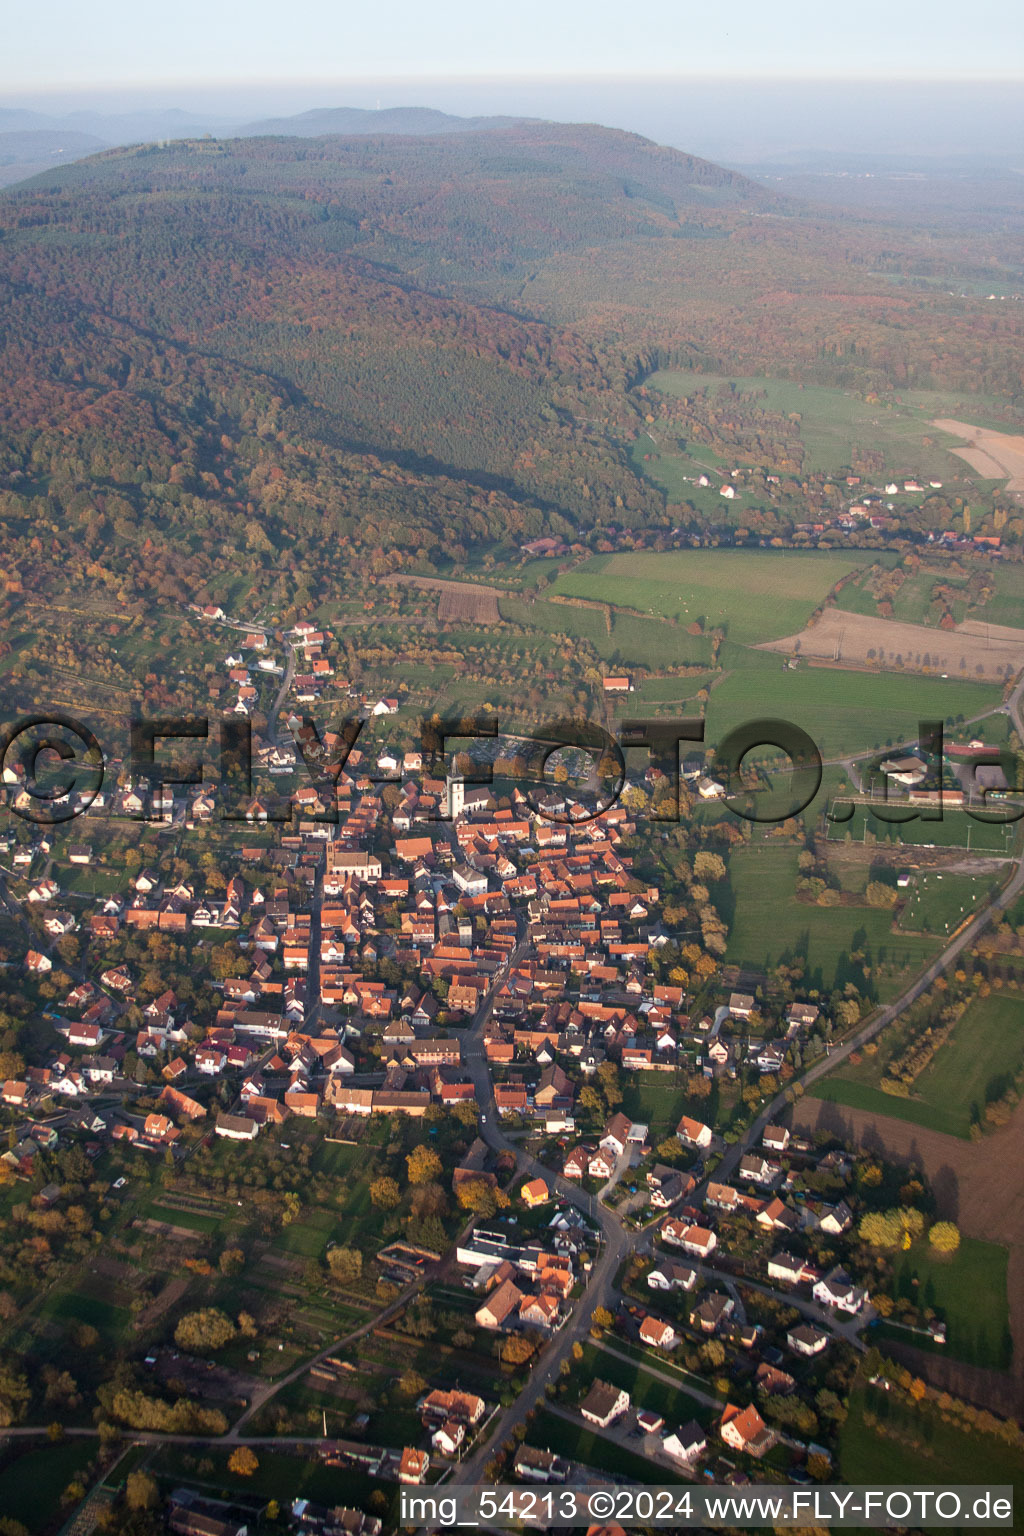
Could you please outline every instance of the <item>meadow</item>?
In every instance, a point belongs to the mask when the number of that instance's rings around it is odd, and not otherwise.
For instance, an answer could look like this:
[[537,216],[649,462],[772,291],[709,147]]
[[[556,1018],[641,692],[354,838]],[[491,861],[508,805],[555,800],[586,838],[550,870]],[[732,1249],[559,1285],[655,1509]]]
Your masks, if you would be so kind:
[[1024,1003],[1017,997],[991,995],[972,1002],[926,1068],[915,1081],[910,1099],[885,1093],[878,1086],[890,1058],[903,1045],[904,1033],[898,1023],[882,1037],[883,1045],[875,1056],[864,1055],[855,1066],[847,1062],[816,1091],[819,1098],[903,1120],[968,1140],[972,1124],[982,1119],[986,1103],[1000,1098],[1024,1064]]
[[[1006,856],[1013,854],[1020,823],[1002,823],[979,820],[960,809],[942,807],[941,819],[922,818],[919,814],[915,819],[896,822],[882,819],[871,805],[836,799],[830,808],[831,820],[824,829],[830,841],[847,839],[868,843],[904,844],[909,847],[962,848],[975,853],[983,852]],[[877,810],[886,811],[880,801]]]
[[700,550],[599,555],[559,577],[553,589],[560,594],[608,602],[682,623],[700,622],[705,630],[722,627],[730,640],[745,644],[781,637],[799,630],[838,580],[860,567],[865,561],[856,555],[730,550]]
[[[850,1396],[849,1413],[840,1436],[840,1470],[844,1482],[902,1486],[948,1486],[960,1483],[999,1485],[1021,1481],[1024,1476],[1024,1453],[995,1437],[976,1432],[967,1435],[928,1404],[910,1406],[893,1399],[892,1394],[866,1386],[856,1388]],[[879,1420],[878,1427],[865,1423],[866,1411]]]
[[739,377],[664,370],[655,373],[647,380],[648,386],[683,399],[705,390],[716,393],[723,387],[758,394],[757,407],[783,416],[799,415],[800,435],[805,451],[804,470],[832,473],[849,467],[859,449],[883,453],[893,473],[916,471],[947,479],[960,478],[962,469],[946,450],[955,439],[929,426],[929,410],[934,412],[935,406],[868,403],[856,395],[841,390],[764,377]]
[[796,900],[797,850],[789,847],[759,844],[735,850],[729,857],[729,876],[733,906],[726,960],[758,974],[782,961],[802,957],[805,967],[803,987],[810,989],[840,989],[852,981],[863,996],[882,1002],[898,994],[902,985],[934,955],[938,941],[915,935],[893,935],[891,912],[865,906],[820,907]]
[[921,719],[965,718],[999,706],[1001,690],[989,685],[801,666],[793,670],[780,663],[770,669],[738,669],[727,672],[713,688],[707,707],[707,741],[716,742],[737,725],[759,718],[776,717],[791,721],[808,733],[824,758],[863,754],[870,750],[916,740]]
[[[947,1326],[947,1345],[937,1347],[947,1356],[986,1368],[1007,1369],[1012,1355],[1007,1292],[1008,1252],[1002,1245],[963,1236],[958,1252],[948,1257],[935,1254],[925,1239],[895,1258],[890,1293],[896,1298],[906,1298],[921,1308],[933,1308]],[[919,1336],[895,1327],[891,1335],[924,1348],[926,1343]]]

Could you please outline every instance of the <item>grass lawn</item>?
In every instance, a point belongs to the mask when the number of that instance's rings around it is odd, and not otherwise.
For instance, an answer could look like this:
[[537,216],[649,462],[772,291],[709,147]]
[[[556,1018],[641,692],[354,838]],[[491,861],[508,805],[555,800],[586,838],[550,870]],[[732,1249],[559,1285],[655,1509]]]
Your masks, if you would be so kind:
[[[991,1436],[976,1433],[966,1437],[956,1425],[944,1422],[936,1410],[923,1405],[913,1410],[892,1400],[891,1395],[874,1388],[860,1387],[851,1394],[849,1415],[843,1426],[840,1441],[840,1470],[843,1482],[854,1484],[941,1487],[959,1484],[1015,1484],[1018,1495],[1024,1485],[1024,1453]],[[881,1420],[879,1428],[864,1423],[865,1409]]]
[[69,1483],[84,1472],[97,1454],[98,1442],[90,1437],[70,1439],[61,1444],[25,1447],[0,1473],[0,1512],[20,1521],[33,1533],[43,1533],[56,1524],[62,1513],[61,1495]]
[[89,1324],[112,1339],[121,1335],[132,1319],[128,1309],[117,1306],[99,1297],[82,1294],[76,1291],[59,1290],[49,1294],[41,1304],[36,1315],[42,1319]]
[[[694,1418],[706,1427],[710,1422],[713,1410],[686,1392],[685,1388],[672,1386],[652,1376],[638,1363],[618,1359],[595,1344],[587,1343],[584,1347],[584,1359],[581,1363],[581,1370],[627,1390],[634,1405],[658,1412],[664,1417],[669,1428],[677,1428]],[[647,1359],[658,1369],[664,1368],[662,1362],[655,1360],[648,1354]]]
[[803,955],[806,966],[804,986],[821,990],[841,988],[851,980],[863,995],[883,1001],[897,994],[903,983],[933,956],[939,941],[915,935],[892,935],[890,912],[868,907],[821,907],[796,901],[797,850],[788,847],[759,845],[736,850],[729,858],[729,875],[734,907],[725,959],[758,972],[789,956]]
[[675,1073],[647,1072],[626,1072],[620,1078],[623,1094],[622,1110],[632,1121],[649,1124],[650,1128],[650,1140],[653,1146],[674,1130],[687,1106],[686,1088],[674,1082]]
[[[828,824],[827,835],[830,841],[854,840],[864,842],[902,843],[910,847],[959,847],[974,852],[988,852],[1008,856],[1013,854],[1021,823],[983,822],[969,816],[962,809],[942,807],[942,820],[918,819],[900,822],[882,821],[869,806],[839,799],[829,808],[833,820]],[[820,794],[814,808],[824,801]]]
[[296,1498],[302,1496],[327,1505],[352,1505],[364,1507],[371,1493],[380,1487],[397,1508],[397,1484],[378,1482],[357,1468],[328,1468],[304,1451],[292,1455],[262,1446],[255,1447],[259,1465],[254,1474],[247,1478],[232,1473],[227,1466],[230,1450],[203,1446],[199,1459],[213,1462],[213,1471],[196,1472],[197,1457],[180,1446],[168,1445],[158,1451],[150,1464],[150,1470],[170,1487],[182,1482],[203,1484],[203,1491],[214,1497],[246,1497],[250,1500],[275,1498],[284,1509]]
[[706,629],[724,627],[730,640],[748,644],[780,637],[798,631],[834,584],[864,563],[858,556],[767,551],[704,550],[625,554],[597,557],[558,578],[554,586],[557,593],[609,602],[686,623],[699,619]]
[[857,1065],[845,1064],[839,1074],[829,1077],[816,1096],[830,1101],[871,1111],[967,1139],[973,1122],[982,1119],[986,1103],[1000,1099],[1024,1061],[1024,1002],[1018,997],[993,995],[974,1000],[913,1086],[913,1097],[907,1099],[882,1092],[878,1085],[894,1052],[902,1047],[903,1035],[898,1024],[881,1036],[881,1049],[874,1057],[865,1055]]
[[329,1212],[316,1210],[300,1221],[294,1221],[285,1226],[274,1240],[273,1247],[282,1252],[307,1258],[319,1256],[324,1250],[337,1225],[337,1218]]
[[[957,1252],[948,1258],[935,1254],[927,1242],[919,1242],[898,1257],[894,1265],[893,1295],[912,1299],[922,1307],[933,1307],[947,1325],[948,1343],[937,1347],[943,1354],[980,1366],[1006,1370],[1012,1357],[1007,1294],[1007,1249],[997,1244],[964,1237]],[[923,1342],[918,1336],[900,1330],[894,1335],[917,1345]]]

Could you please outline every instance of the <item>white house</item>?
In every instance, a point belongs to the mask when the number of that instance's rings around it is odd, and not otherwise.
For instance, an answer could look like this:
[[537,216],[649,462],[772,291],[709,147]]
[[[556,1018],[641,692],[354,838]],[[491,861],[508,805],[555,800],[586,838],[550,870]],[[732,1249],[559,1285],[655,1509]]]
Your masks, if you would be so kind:
[[868,1295],[867,1291],[854,1285],[850,1277],[840,1266],[836,1267],[814,1285],[812,1292],[813,1297],[822,1304],[853,1315],[860,1311],[867,1300]]

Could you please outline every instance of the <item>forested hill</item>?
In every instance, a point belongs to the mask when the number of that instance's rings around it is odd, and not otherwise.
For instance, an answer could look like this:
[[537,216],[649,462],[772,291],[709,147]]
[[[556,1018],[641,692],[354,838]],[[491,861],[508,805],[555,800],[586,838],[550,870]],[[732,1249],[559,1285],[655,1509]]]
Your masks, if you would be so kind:
[[546,530],[570,537],[578,527],[649,525],[666,517],[663,494],[635,473],[627,455],[644,410],[631,387],[647,366],[668,356],[703,366],[835,378],[864,389],[969,379],[1000,390],[1016,365],[1019,319],[953,298],[900,292],[878,268],[948,259],[937,246],[811,216],[736,174],[629,134],[586,125],[531,124],[429,137],[199,140],[114,151],[45,174],[0,198],[0,531],[7,583],[65,580],[193,596],[219,562],[249,570],[270,601],[321,588],[332,579],[324,548],[378,571],[484,544],[508,550]]
[[303,113],[248,123],[238,128],[237,137],[289,136],[308,138],[326,135],[431,135],[498,130],[527,123],[529,119],[506,116],[463,117],[426,107],[399,107],[374,110],[348,107],[314,109]]

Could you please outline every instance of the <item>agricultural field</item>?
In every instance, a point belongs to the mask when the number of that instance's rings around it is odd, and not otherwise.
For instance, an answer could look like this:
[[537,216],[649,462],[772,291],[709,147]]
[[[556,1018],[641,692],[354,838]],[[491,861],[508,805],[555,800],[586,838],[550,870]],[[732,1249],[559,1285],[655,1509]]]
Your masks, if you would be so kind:
[[733,852],[729,859],[729,878],[734,905],[725,960],[758,974],[783,961],[791,964],[797,958],[804,960],[804,986],[809,989],[840,989],[851,981],[864,997],[883,1002],[898,994],[900,987],[934,955],[939,941],[916,935],[893,935],[891,912],[865,906],[820,907],[796,900],[797,849],[759,843]]
[[877,402],[869,404],[856,395],[841,390],[764,377],[740,377],[661,370],[646,380],[649,387],[684,399],[706,390],[757,393],[756,407],[786,417],[799,416],[799,435],[805,449],[804,470],[833,473],[849,467],[860,451],[882,452],[891,474],[925,473],[934,478],[963,479],[963,466],[949,453],[957,438],[931,425],[929,407]]
[[802,626],[835,584],[865,562],[856,555],[773,552],[699,550],[597,556],[556,580],[555,592],[614,604],[683,624],[698,622],[707,630],[722,628],[730,640],[748,645],[785,635]]
[[469,582],[460,582],[410,575],[397,575],[390,578],[391,582],[438,593],[437,617],[440,623],[453,622],[490,625],[499,623],[498,599],[503,594],[496,588]]
[[873,1112],[965,1139],[971,1137],[971,1125],[982,1120],[986,1103],[1000,1099],[1024,1064],[1024,1003],[1017,997],[995,995],[973,1001],[956,1025],[952,1033],[914,1083],[910,1099],[884,1093],[879,1086],[889,1060],[902,1046],[904,1034],[899,1022],[886,1031],[874,1056],[865,1054],[855,1066],[848,1061],[817,1088],[818,1096],[836,1103]]
[[828,607],[814,624],[779,638],[767,639],[760,643],[763,650],[855,667],[930,674],[962,682],[1006,682],[1019,670],[1022,632],[969,620],[955,629],[940,629]]

